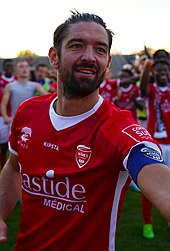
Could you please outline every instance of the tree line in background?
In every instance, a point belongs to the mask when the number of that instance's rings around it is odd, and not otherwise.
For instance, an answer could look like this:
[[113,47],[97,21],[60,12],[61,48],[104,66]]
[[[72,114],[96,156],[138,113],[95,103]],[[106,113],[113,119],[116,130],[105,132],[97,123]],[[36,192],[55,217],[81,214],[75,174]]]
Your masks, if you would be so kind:
[[31,56],[40,56],[38,54],[31,51],[27,49],[23,51],[19,51],[16,56],[17,57]]
[[[32,50],[27,49],[26,50],[20,51],[16,54],[16,57],[32,56],[41,56],[36,53],[31,51]],[[122,53],[115,50],[114,50],[110,53],[113,55],[122,55]],[[145,52],[145,47],[144,49],[138,52],[136,51],[135,51],[131,54],[144,54]],[[154,50],[151,48],[147,48],[147,50],[148,50],[153,54],[155,50]]]

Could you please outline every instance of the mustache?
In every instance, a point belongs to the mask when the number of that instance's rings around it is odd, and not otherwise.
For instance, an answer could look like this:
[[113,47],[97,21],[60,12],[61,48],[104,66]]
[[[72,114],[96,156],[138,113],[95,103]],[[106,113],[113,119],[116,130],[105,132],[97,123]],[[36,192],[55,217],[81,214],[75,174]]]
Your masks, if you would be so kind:
[[77,64],[73,66],[73,69],[82,68],[86,68],[95,69],[97,72],[99,69],[95,64],[89,63],[84,63],[86,62],[78,64]]

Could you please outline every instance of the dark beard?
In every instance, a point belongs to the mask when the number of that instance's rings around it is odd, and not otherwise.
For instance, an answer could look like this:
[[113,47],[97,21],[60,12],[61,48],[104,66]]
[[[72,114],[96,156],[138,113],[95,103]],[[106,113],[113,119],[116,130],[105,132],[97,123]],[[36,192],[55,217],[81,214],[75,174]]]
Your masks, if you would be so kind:
[[[104,78],[105,72],[105,71],[99,76],[98,77],[98,72],[95,66],[94,65],[84,64],[78,65],[73,68],[71,73],[60,64],[60,66],[58,70],[59,72],[59,77],[63,85],[64,94],[63,92],[64,97],[71,99],[71,98],[84,97],[90,94],[96,90],[97,89],[98,89]],[[78,79],[80,80],[76,80],[74,76],[74,71],[77,67],[90,68],[96,69],[96,76],[94,80],[83,78]]]

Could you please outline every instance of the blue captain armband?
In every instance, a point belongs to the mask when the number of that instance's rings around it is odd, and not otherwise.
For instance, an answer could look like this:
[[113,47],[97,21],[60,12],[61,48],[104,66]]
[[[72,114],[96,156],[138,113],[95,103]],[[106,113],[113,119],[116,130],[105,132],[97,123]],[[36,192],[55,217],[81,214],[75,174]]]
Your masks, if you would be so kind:
[[165,163],[161,154],[159,151],[147,146],[143,144],[136,145],[138,146],[133,147],[129,155],[127,162],[127,168],[132,178],[136,184],[137,186],[137,178],[138,174],[142,168],[146,165],[153,164],[165,164]]

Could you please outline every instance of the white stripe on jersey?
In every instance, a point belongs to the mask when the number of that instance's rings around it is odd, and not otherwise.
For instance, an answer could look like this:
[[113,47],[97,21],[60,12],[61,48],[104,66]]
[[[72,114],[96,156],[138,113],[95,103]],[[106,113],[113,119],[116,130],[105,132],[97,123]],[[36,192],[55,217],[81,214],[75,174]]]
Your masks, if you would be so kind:
[[118,210],[119,202],[121,195],[123,187],[124,187],[129,176],[129,173],[126,171],[121,171],[119,174],[119,175],[116,187],[114,199],[112,207],[111,217],[110,224],[109,242],[109,251],[115,251],[115,236],[118,213]]

